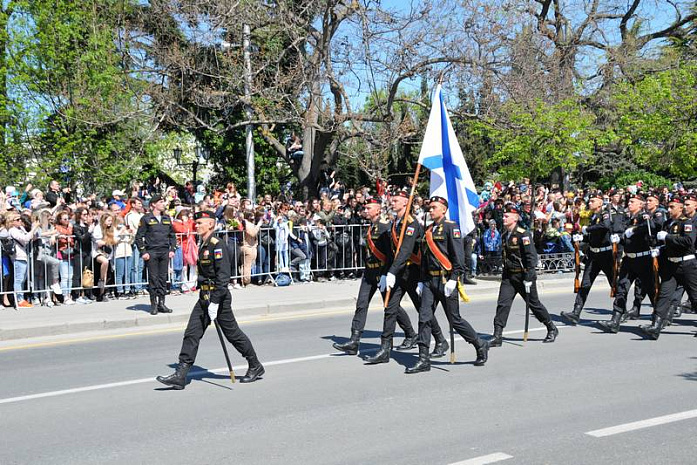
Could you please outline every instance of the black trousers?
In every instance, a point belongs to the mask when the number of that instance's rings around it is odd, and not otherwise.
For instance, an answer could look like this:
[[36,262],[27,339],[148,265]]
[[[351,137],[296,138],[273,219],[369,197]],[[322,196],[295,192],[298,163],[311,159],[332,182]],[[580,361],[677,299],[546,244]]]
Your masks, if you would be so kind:
[[148,289],[151,296],[164,297],[166,293],[167,278],[169,261],[169,251],[166,250],[159,251],[147,252],[150,256],[149,260],[146,261],[148,273]]
[[[524,283],[524,275],[521,273],[510,274],[504,273],[501,284],[498,297],[496,313],[494,320],[494,327],[505,328],[514,298],[518,294],[525,299],[526,293]],[[530,309],[534,316],[545,325],[552,321],[546,307],[541,303],[536,287],[536,279],[533,279],[532,286],[529,295],[529,303]]]
[[659,269],[662,281],[659,292],[658,299],[654,312],[658,316],[666,320],[672,303],[674,302],[678,286],[682,285],[687,293],[691,303],[693,311],[697,311],[697,260],[691,260],[678,263],[673,263],[664,258]]
[[[626,305],[629,289],[634,281],[638,279],[642,283],[653,283],[653,275],[652,256],[645,256],[636,258],[632,258],[625,256],[622,261],[617,281],[617,287],[615,297],[613,304],[613,310],[622,313],[626,313]],[[652,284],[643,287],[650,299],[652,303],[655,303],[655,288]]]
[[[390,300],[384,314],[383,331],[381,338],[386,340],[393,338],[396,324],[399,313],[402,309],[400,305],[404,295],[408,294],[417,311],[420,312],[422,299],[417,293],[416,289],[419,282],[420,272],[419,267],[414,264],[408,267],[406,280],[400,277],[396,280],[395,286],[392,290],[390,296]],[[437,343],[439,343],[445,340],[442,330],[438,323],[437,319],[434,315],[431,325],[432,333]]]
[[[212,323],[207,312],[208,305],[208,301],[204,299],[205,293],[202,291],[199,299],[195,305],[189,319],[187,327],[185,331],[181,351],[179,357],[179,362],[194,364],[200,342],[208,326]],[[241,355],[248,359],[252,357],[256,356],[252,343],[246,335],[240,328],[233,314],[231,305],[232,299],[230,292],[226,290],[225,295],[219,305],[217,320],[225,337],[235,348]]]
[[459,310],[459,298],[457,289],[447,298],[444,293],[444,284],[441,277],[431,277],[424,285],[421,300],[421,305],[419,313],[419,337],[418,344],[422,347],[429,347],[432,333],[432,324],[435,319],[434,313],[438,304],[441,304],[452,328],[470,344],[475,344],[478,339],[478,335],[472,326],[465,319],[461,317]]
[[[351,327],[352,332],[356,331],[361,332],[364,330],[366,322],[368,309],[371,300],[378,288],[378,277],[373,273],[366,273],[361,280],[354,316]],[[407,337],[412,337],[416,334],[406,311],[400,306],[397,312],[396,321]],[[384,294],[381,294],[384,301]]]
[[612,251],[604,251],[596,254],[590,251],[589,259],[585,267],[579,291],[576,295],[574,306],[574,310],[581,311],[584,306],[592,286],[600,271],[604,272],[610,286],[612,286],[614,275],[614,263]]

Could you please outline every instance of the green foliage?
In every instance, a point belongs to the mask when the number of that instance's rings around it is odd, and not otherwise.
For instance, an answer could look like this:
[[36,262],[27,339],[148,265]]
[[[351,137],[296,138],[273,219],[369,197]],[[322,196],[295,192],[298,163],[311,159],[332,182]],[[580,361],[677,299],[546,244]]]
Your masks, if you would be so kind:
[[635,83],[627,82],[618,86],[613,96],[614,102],[620,115],[617,131],[628,153],[639,165],[659,171],[667,172],[679,177],[692,177],[697,175],[697,90],[697,65],[691,64],[648,76]]
[[643,170],[617,172],[614,176],[605,177],[598,181],[598,187],[605,190],[613,187],[622,188],[637,184],[637,182],[642,181],[642,189],[645,190],[667,187],[672,188],[672,181],[662,176]]
[[496,148],[494,154],[487,162],[488,166],[499,173],[504,179],[519,179],[523,177],[540,180],[550,175],[555,168],[562,167],[567,170],[572,170],[580,163],[587,163],[592,160],[594,147],[598,140],[605,136],[594,127],[594,116],[573,100],[565,100],[552,106],[539,101],[530,110],[511,102],[505,104],[503,113],[508,115],[508,120],[505,126],[491,122],[481,129],[481,133],[489,132]]

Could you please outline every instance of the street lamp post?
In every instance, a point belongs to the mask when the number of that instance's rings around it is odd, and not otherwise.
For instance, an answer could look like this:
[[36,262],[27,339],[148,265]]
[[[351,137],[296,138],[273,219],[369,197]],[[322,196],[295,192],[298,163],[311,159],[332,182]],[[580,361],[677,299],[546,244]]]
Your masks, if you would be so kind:
[[182,152],[181,148],[177,147],[173,149],[173,154],[177,165],[183,167],[188,166],[192,166],[193,176],[193,183],[195,187],[197,183],[197,173],[199,165],[204,165],[209,161],[210,152],[208,148],[202,146],[199,141],[196,141],[195,150],[195,160],[191,163],[182,162]]

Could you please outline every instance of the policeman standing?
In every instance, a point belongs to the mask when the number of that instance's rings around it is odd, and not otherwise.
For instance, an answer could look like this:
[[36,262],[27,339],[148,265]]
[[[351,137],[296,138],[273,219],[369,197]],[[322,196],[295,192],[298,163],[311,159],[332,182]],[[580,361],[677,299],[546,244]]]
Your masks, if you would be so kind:
[[[408,202],[408,193],[401,191],[391,197],[391,205],[396,217],[390,229],[391,254],[388,258],[387,274],[381,278],[380,282],[384,284],[380,290],[384,292],[386,287],[391,289],[390,299],[385,310],[380,350],[373,356],[365,359],[367,363],[372,364],[385,363],[389,362],[392,341],[402,298],[407,293],[418,312],[421,306],[421,297],[416,293],[420,275],[421,253],[420,247],[423,234],[423,229],[419,222],[410,215],[407,215],[407,223],[401,247],[397,252],[399,240]],[[435,350],[431,355],[435,357],[441,357],[445,355],[449,347],[435,316],[432,322],[432,329],[436,344]],[[415,334],[414,337],[405,339],[402,345],[395,349],[399,350],[408,350],[417,345],[417,338]]]
[[158,376],[157,381],[179,390],[185,388],[187,373],[195,361],[200,341],[211,322],[217,320],[225,337],[248,362],[248,371],[239,382],[246,383],[257,381],[265,372],[264,367],[259,361],[250,340],[240,328],[232,311],[232,296],[228,289],[231,275],[231,259],[229,249],[225,243],[213,235],[216,223],[215,213],[208,211],[195,212],[196,229],[200,239],[198,262],[198,274],[199,298],[191,314],[185,331],[178,365],[174,373],[166,377]]
[[155,194],[150,201],[151,213],[145,214],[140,221],[135,240],[142,258],[147,263],[148,277],[148,284],[150,296],[151,309],[150,314],[155,315],[159,313],[172,313],[171,309],[165,306],[166,286],[169,260],[174,257],[176,246],[176,237],[172,225],[172,218],[163,213],[165,209],[165,202],[160,195]]
[[[357,355],[361,336],[366,322],[369,303],[379,286],[381,277],[387,273],[387,267],[391,260],[391,248],[389,234],[390,230],[388,222],[381,219],[381,202],[375,198],[367,200],[364,207],[367,218],[371,221],[371,225],[368,229],[366,237],[366,249],[365,270],[362,277],[353,320],[351,327],[351,335],[349,341],[342,344],[334,343],[333,347],[350,355]],[[397,322],[404,332],[407,339],[402,346],[411,346],[411,342],[417,337],[405,309],[399,308],[396,316]]]
[[[600,328],[607,332],[618,333],[624,313],[626,313],[626,302],[629,289],[633,281],[637,279],[642,283],[653,283],[654,278],[653,273],[651,244],[656,233],[654,222],[650,215],[644,211],[645,200],[642,194],[637,193],[630,196],[627,209],[628,218],[621,242],[624,252],[617,283],[617,289],[613,305],[613,314],[610,321],[599,321]],[[655,304],[655,286],[647,285],[645,289],[652,303]]]
[[670,220],[665,224],[664,229],[657,234],[657,239],[666,244],[662,249],[660,268],[661,285],[653,316],[653,321],[651,325],[643,325],[639,327],[648,338],[656,340],[660,336],[660,332],[670,316],[671,305],[677,285],[682,284],[694,306],[697,301],[697,260],[695,254],[695,241],[697,237],[697,230],[690,219],[683,215],[683,200],[675,196],[670,200],[669,207]]
[[559,314],[573,325],[578,324],[582,310],[592,286],[600,271],[603,271],[610,285],[613,283],[614,267],[611,238],[613,225],[609,212],[603,210],[603,196],[599,193],[592,193],[589,198],[589,208],[592,213],[589,225],[583,227],[581,237],[574,236],[574,241],[578,242],[582,240],[589,245],[588,256],[580,287],[575,299],[573,310],[569,312],[563,311]]
[[510,203],[504,210],[503,223],[505,231],[502,237],[503,261],[504,266],[494,322],[494,334],[489,346],[498,347],[502,345],[503,334],[514,298],[518,294],[527,299],[530,309],[535,317],[546,326],[548,331],[543,343],[551,343],[555,341],[559,333],[544,305],[540,302],[536,287],[536,271],[537,255],[531,233],[518,225],[520,214],[518,207]]
[[477,356],[474,366],[483,366],[488,358],[488,343],[480,337],[469,323],[461,317],[459,310],[458,282],[465,274],[464,259],[464,251],[461,231],[456,223],[446,219],[448,204],[447,200],[438,196],[430,198],[429,209],[433,223],[429,225],[425,233],[421,265],[421,275],[417,290],[421,295],[421,306],[419,312],[419,357],[416,363],[404,371],[408,374],[430,371],[430,361],[429,350],[435,309],[438,303],[442,305],[452,328],[468,342],[475,347]]

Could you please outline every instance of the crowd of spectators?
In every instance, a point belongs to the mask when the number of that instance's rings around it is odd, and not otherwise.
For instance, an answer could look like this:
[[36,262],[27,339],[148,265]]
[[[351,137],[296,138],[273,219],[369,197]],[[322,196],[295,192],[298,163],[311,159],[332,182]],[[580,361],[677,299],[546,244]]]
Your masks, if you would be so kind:
[[[46,306],[84,304],[113,298],[129,299],[146,292],[145,266],[133,239],[151,196],[157,193],[163,196],[177,236],[177,249],[171,264],[170,293],[195,292],[198,248],[192,213],[202,209],[215,211],[219,222],[219,235],[226,241],[233,255],[232,287],[239,288],[251,285],[278,284],[277,277],[283,273],[296,282],[318,281],[358,277],[363,266],[365,218],[362,207],[367,197],[380,196],[388,206],[389,195],[402,187],[381,185],[378,193],[368,186],[350,190],[334,180],[335,172],[330,172],[318,198],[294,200],[288,190],[275,197],[266,193],[253,200],[242,197],[232,182],[219,189],[208,191],[205,186],[187,182],[184,187],[166,186],[158,180],[147,186],[135,182],[128,194],[118,189],[106,197],[78,195],[54,180],[43,191],[29,184],[21,191],[9,185],[0,195],[0,233],[3,274],[0,291],[5,306],[30,307],[38,303]],[[479,209],[473,214],[477,228],[464,238],[470,276],[500,272],[503,208],[508,201],[516,204],[522,209],[521,224],[533,230],[536,248],[540,254],[572,252],[571,234],[578,233],[591,217],[586,207],[587,191],[534,186],[525,180],[518,184],[486,183],[481,192]],[[625,194],[640,189],[639,185],[607,192],[607,202],[621,204]],[[418,195],[414,197],[413,214],[423,221],[428,199]]]

